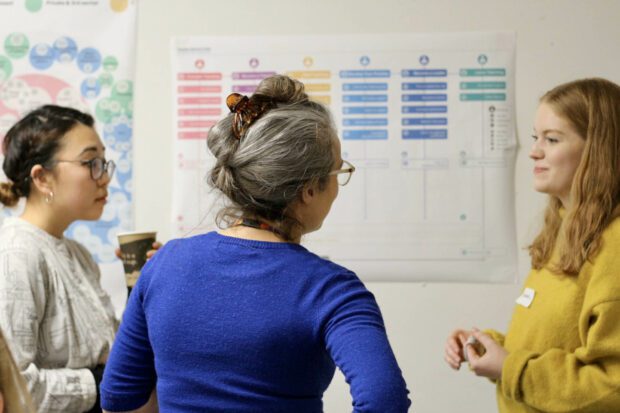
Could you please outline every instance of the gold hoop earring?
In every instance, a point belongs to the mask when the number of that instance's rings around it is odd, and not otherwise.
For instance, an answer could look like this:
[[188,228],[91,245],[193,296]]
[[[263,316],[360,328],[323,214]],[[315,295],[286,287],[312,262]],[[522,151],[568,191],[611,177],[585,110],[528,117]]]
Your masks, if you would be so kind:
[[54,194],[51,190],[45,197],[45,201],[47,204],[51,204],[53,202],[54,198]]

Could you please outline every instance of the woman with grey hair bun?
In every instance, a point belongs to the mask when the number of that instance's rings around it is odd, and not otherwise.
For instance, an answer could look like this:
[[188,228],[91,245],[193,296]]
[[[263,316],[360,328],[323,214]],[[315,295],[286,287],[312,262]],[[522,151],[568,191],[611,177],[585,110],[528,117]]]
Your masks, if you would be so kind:
[[265,79],[251,97],[233,94],[226,101],[231,113],[211,129],[207,143],[216,163],[207,177],[211,185],[223,193],[230,202],[217,216],[220,231],[169,242],[145,267],[130,299],[105,371],[101,390],[103,411],[157,412],[160,405],[163,411],[274,412],[323,412],[322,397],[338,365],[351,387],[354,412],[406,412],[410,404],[405,383],[389,343],[381,314],[374,297],[353,272],[314,254],[299,244],[303,235],[319,229],[338,193],[338,186],[347,184],[355,168],[341,158],[340,144],[329,111],[320,104],[309,100],[301,83],[282,75]]

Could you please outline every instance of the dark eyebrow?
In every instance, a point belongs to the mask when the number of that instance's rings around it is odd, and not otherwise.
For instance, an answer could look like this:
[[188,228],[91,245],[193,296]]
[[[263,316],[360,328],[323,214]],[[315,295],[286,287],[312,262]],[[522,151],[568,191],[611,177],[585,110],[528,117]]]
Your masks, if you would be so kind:
[[[82,150],[80,154],[77,156],[80,156],[88,152],[97,152],[98,148],[97,146],[90,146],[92,147],[88,147]],[[105,152],[105,147],[103,147],[103,151]]]

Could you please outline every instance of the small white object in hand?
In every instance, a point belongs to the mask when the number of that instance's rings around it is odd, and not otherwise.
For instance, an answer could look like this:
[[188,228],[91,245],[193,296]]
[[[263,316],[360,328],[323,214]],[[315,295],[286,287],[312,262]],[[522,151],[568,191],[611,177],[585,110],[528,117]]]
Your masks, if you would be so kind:
[[[470,335],[467,340],[463,349],[463,354],[465,361],[469,362],[468,355],[467,347],[468,345],[472,345],[472,346],[478,343],[478,340],[472,335]],[[475,352],[475,347],[474,350]]]

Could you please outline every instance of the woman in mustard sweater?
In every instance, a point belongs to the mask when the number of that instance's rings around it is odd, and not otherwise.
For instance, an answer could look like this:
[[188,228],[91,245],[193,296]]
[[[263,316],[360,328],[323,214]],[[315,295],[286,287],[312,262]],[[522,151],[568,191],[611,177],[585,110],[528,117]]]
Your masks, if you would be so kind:
[[[488,377],[496,382],[499,412],[590,412],[595,413],[620,412],[620,218],[620,86],[604,79],[584,79],[561,85],[548,92],[541,98],[535,120],[533,140],[530,156],[534,162],[534,189],[550,195],[544,219],[544,227],[529,248],[533,267],[526,281],[523,292],[517,301],[507,335],[495,331],[456,330],[448,338],[445,351],[445,361],[456,370],[467,356],[471,368],[477,375]],[[475,340],[482,346],[469,345]]]

